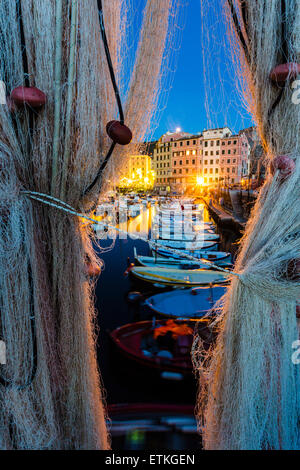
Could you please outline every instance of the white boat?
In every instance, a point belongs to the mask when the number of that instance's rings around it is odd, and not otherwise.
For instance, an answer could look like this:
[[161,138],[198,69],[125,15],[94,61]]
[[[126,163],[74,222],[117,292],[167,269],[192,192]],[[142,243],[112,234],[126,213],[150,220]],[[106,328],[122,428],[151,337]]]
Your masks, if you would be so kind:
[[135,262],[139,265],[146,267],[163,267],[181,269],[209,269],[209,262],[194,261],[186,259],[178,259],[168,258],[153,256],[142,256],[137,254],[136,247],[134,247],[134,254]]
[[145,300],[146,305],[158,314],[170,317],[183,318],[200,318],[207,314],[210,309],[212,308],[216,301],[220,299],[225,294],[226,290],[226,286],[214,286],[216,287],[187,289],[161,293],[152,296]]
[[171,231],[167,229],[163,230],[164,229],[158,229],[153,232],[158,235],[160,239],[166,240],[179,241],[192,241],[196,243],[203,241],[219,241],[220,237],[218,234],[211,233],[207,232],[193,232],[187,233],[184,231],[175,231],[171,232]]
[[205,241],[202,239],[198,239],[195,241],[187,241],[165,240],[156,240],[158,241],[152,240],[152,243],[157,245],[159,248],[166,247],[173,248],[177,250],[181,250],[185,251],[186,250],[191,252],[195,251],[208,250],[213,251],[218,249],[218,243],[213,241]]
[[[208,260],[217,265],[222,265],[225,261],[231,263],[231,253],[226,252],[214,251],[204,250],[200,250],[190,251],[186,250],[182,252],[185,254],[201,260],[202,259]],[[182,259],[188,259],[176,253],[173,253],[165,248],[159,247],[157,245],[151,244],[152,250],[162,257],[184,260]]]
[[190,286],[213,285],[223,283],[228,281],[231,274],[210,270],[201,269],[195,270],[185,270],[165,268],[149,267],[134,267],[130,270],[132,274],[139,279],[148,282],[161,285],[182,286]]

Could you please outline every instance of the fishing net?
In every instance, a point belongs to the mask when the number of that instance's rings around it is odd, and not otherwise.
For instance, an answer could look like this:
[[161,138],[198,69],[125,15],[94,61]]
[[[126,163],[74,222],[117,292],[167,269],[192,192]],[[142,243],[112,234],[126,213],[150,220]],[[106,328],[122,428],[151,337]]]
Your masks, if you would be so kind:
[[[96,205],[101,191],[114,168],[118,168],[125,156],[124,151],[116,151],[104,177],[102,173],[91,190],[87,191],[107,153],[110,141],[105,132],[106,122],[119,117],[100,30],[97,0],[2,0],[0,4],[0,77],[6,85],[7,95],[19,85],[36,86],[47,95],[47,104],[37,111],[26,105],[13,112],[7,105],[0,106],[0,294],[1,310],[0,339],[6,344],[6,364],[0,367],[0,449],[107,449],[109,444],[105,423],[104,399],[95,353],[96,329],[93,297],[94,283],[86,276],[86,261],[101,265],[92,248],[93,235],[89,226],[76,217],[43,203],[48,195],[62,201],[61,205],[79,211],[87,211]],[[176,8],[176,0],[148,0],[144,11],[141,37],[137,42],[133,71],[128,82],[125,105],[126,124],[131,125],[136,141],[142,139],[157,101],[166,39],[175,23],[171,18]],[[117,81],[121,82],[126,75],[126,60],[122,45],[128,43],[130,1],[104,0],[103,14],[111,58]]]
[[[231,286],[223,300],[224,304],[218,323],[219,331],[216,347],[204,358],[200,339],[196,337],[193,352],[195,368],[199,375],[199,391],[197,409],[205,449],[300,449],[300,385],[299,366],[292,360],[294,343],[298,338],[296,318],[296,305],[300,297],[299,261],[300,251],[300,225],[299,208],[300,186],[300,106],[294,104],[295,80],[290,68],[289,76],[283,84],[270,81],[270,73],[278,64],[299,63],[300,57],[299,41],[300,5],[299,1],[259,0],[224,1],[224,10],[228,18],[230,43],[234,53],[235,65],[240,73],[240,84],[257,126],[267,157],[269,168],[265,184],[261,190],[242,239]],[[284,155],[289,168],[276,166],[276,158],[280,155]]]

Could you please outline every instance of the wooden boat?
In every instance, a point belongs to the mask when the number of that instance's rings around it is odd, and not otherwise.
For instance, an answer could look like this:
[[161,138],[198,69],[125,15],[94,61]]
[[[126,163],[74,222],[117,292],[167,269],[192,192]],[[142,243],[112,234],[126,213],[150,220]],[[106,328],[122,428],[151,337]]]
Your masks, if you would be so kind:
[[213,241],[205,241],[201,240],[195,241],[187,241],[165,240],[157,240],[157,244],[153,239],[152,243],[157,245],[159,248],[166,247],[172,248],[177,250],[181,250],[185,251],[186,250],[191,252],[196,251],[202,251],[206,250],[213,251],[218,249],[218,243]]
[[183,286],[190,286],[213,285],[223,283],[228,281],[230,274],[206,269],[188,270],[152,267],[133,267],[130,272],[137,278],[144,281],[162,285]]
[[222,286],[215,286],[217,287],[203,288],[196,287],[198,288],[170,291],[172,292],[165,292],[154,295],[145,300],[145,304],[158,314],[170,317],[191,318],[200,318],[207,314],[210,309],[212,308],[216,301],[220,299],[226,292],[226,287]]
[[127,324],[116,329],[109,334],[117,348],[128,358],[137,362],[143,366],[158,370],[160,372],[168,372],[179,373],[184,376],[192,374],[192,366],[190,354],[193,338],[194,327],[197,326],[198,332],[208,349],[212,341],[212,331],[208,328],[209,324],[209,319],[201,319],[196,322],[185,320],[164,320],[144,321]]
[[[207,260],[217,265],[221,265],[225,262],[230,262],[231,258],[231,254],[227,252],[214,251],[204,250],[197,250],[193,251],[185,250],[182,252],[187,255],[192,256],[195,258]],[[154,252],[163,257],[171,258],[179,260],[188,259],[183,257],[176,253],[173,253],[166,249],[159,247],[155,244],[151,244],[151,247]]]

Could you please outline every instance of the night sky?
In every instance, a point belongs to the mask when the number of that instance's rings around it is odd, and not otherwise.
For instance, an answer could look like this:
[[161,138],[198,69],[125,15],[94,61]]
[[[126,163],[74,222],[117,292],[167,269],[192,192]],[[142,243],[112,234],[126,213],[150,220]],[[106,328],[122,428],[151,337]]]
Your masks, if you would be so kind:
[[[210,127],[221,127],[227,125],[237,132],[241,129],[252,125],[252,120],[242,101],[241,95],[236,86],[229,47],[226,37],[226,27],[221,12],[221,5],[224,0],[204,0],[209,6],[205,11],[204,21],[206,26],[202,35],[201,6],[201,0],[186,0],[185,14],[185,26],[182,35],[182,45],[177,57],[176,71],[173,75],[173,83],[166,106],[160,115],[158,126],[154,133],[153,137],[158,138],[167,131],[175,131],[175,127],[181,127],[183,131],[195,133]],[[208,36],[211,42],[207,57],[209,66],[203,67],[203,46],[207,50],[207,40]],[[208,102],[206,98],[207,92],[209,96]]]

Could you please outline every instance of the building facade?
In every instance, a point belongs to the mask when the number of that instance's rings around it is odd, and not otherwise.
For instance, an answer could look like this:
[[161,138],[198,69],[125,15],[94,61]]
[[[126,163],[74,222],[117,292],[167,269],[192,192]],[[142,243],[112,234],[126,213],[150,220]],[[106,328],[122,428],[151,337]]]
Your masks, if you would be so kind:
[[156,189],[160,191],[170,191],[170,179],[172,176],[172,155],[173,143],[179,139],[189,135],[189,134],[182,132],[174,132],[176,133],[166,132],[157,142],[154,148],[153,153],[152,167],[154,172],[155,182],[154,184]]
[[172,161],[172,169],[170,179],[170,186],[172,190],[181,193],[193,189],[197,184],[197,180],[202,172],[202,139],[201,135],[191,135],[191,136],[183,138],[173,142]]
[[250,164],[250,145],[246,133],[241,131],[235,136],[228,127],[204,130],[202,134],[193,135],[189,134],[178,135],[169,133],[164,135],[156,144],[153,155],[153,168],[155,176],[155,187],[159,190],[175,191],[181,193],[195,189],[196,185],[207,186],[232,185],[239,184],[244,177],[248,175]]

